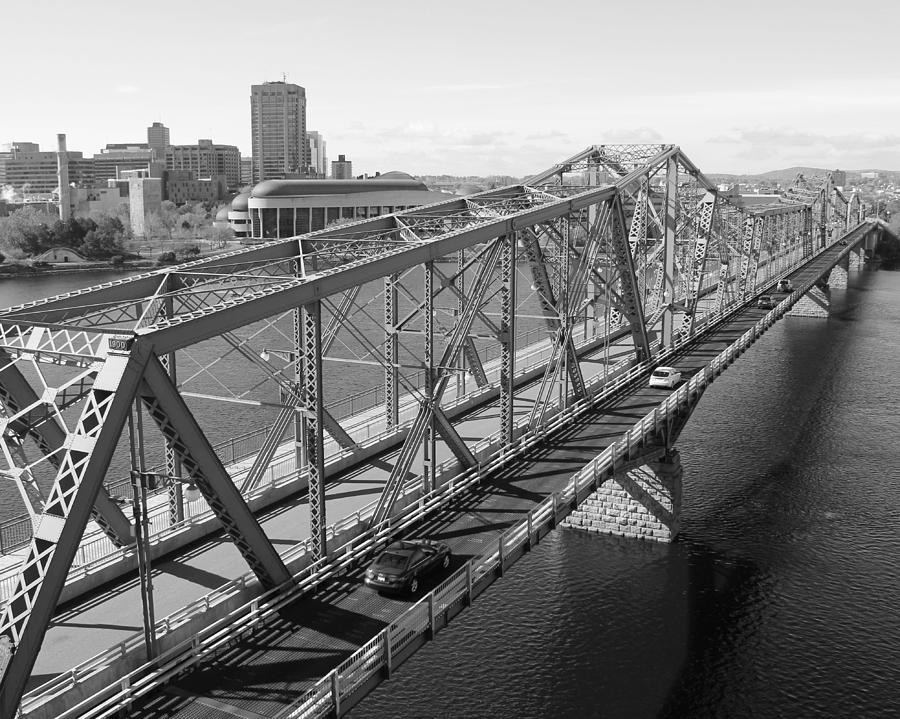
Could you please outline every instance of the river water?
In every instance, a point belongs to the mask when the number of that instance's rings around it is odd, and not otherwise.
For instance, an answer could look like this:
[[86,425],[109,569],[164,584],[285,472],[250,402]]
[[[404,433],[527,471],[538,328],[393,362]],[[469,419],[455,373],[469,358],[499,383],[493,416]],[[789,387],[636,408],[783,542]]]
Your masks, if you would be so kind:
[[[832,291],[837,311],[828,321],[790,317],[778,323],[708,390],[677,444],[685,470],[681,536],[668,546],[560,530],[548,536],[448,628],[414,656],[351,713],[355,717],[389,718],[454,717],[525,719],[539,717],[900,717],[900,521],[900,388],[894,360],[900,352],[900,273],[870,272],[852,276],[850,289]],[[0,307],[111,279],[111,274],[0,280]]]
[[683,531],[676,543],[664,546],[561,529],[548,536],[436,639],[416,654],[350,714],[373,719],[433,717],[515,719],[539,717],[900,717],[900,441],[900,386],[895,365],[900,349],[900,273],[869,272],[852,276],[850,290],[832,292],[838,311],[828,321],[789,317],[777,324],[707,391],[677,444],[684,468]]

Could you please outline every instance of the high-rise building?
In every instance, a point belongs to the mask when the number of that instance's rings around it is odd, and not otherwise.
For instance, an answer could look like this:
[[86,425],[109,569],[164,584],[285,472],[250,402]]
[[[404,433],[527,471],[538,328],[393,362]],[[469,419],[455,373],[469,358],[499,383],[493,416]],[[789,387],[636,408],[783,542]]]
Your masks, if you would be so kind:
[[154,122],[151,126],[147,128],[147,143],[152,151],[155,153],[155,158],[161,160],[165,157],[166,149],[170,144],[170,130],[160,122]]
[[253,180],[253,164],[252,157],[248,157],[242,156],[240,159],[240,165],[241,169],[240,178],[242,186],[250,185]]
[[338,160],[331,162],[332,178],[335,179],[353,179],[352,166],[352,162],[345,159],[345,155],[339,154]]
[[253,181],[284,178],[290,175],[305,174],[310,164],[310,153],[306,135],[306,102],[305,89],[300,86],[282,81],[275,81],[251,86],[251,117],[253,172]]
[[241,161],[239,149],[235,146],[215,144],[210,139],[200,139],[196,145],[170,145],[165,153],[166,167],[170,170],[192,170],[198,178],[211,178],[218,175],[224,175],[229,188],[238,188],[241,183]]
[[322,177],[327,176],[328,168],[326,150],[326,142],[323,136],[317,131],[309,130],[307,134],[309,142],[310,152],[310,165],[316,174]]

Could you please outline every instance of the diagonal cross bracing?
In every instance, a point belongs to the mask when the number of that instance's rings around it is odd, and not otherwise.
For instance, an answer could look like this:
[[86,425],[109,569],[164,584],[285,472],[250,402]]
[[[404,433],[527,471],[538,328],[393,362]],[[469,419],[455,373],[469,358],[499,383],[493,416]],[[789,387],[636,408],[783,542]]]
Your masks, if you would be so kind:
[[177,456],[186,474],[195,484],[263,586],[272,587],[290,580],[290,575],[270,541],[266,537],[235,485],[178,392],[158,358],[151,356],[147,363],[140,392],[142,402]]
[[93,508],[109,462],[123,427],[148,356],[134,351],[130,356],[110,355],[100,369],[75,429],[68,434],[57,475],[19,575],[15,589],[3,611],[0,632],[11,640],[16,649],[0,684],[0,716],[14,716],[24,687],[51,619],[89,517]]
[[[389,516],[420,445],[425,437],[429,425],[440,408],[440,403],[449,378],[446,368],[452,365],[466,340],[498,261],[503,243],[497,239],[486,255],[473,284],[471,295],[462,315],[458,318],[438,365],[441,374],[434,383],[431,396],[423,397],[419,411],[405,440],[380,497],[372,519],[373,524],[377,524]],[[473,466],[474,459],[449,422],[438,420],[436,428],[445,438],[448,445],[464,465]]]

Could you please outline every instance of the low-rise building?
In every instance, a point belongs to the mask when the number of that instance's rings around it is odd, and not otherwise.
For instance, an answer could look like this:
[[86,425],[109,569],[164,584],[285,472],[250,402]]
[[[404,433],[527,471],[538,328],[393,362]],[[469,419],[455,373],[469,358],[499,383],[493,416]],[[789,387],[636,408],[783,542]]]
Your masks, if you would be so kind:
[[129,204],[131,228],[135,237],[145,237],[147,233],[146,219],[148,214],[159,210],[163,199],[163,178],[132,176],[129,180]]
[[213,203],[223,200],[227,194],[227,182],[224,175],[218,175],[208,178],[198,178],[194,172],[189,170],[167,170],[164,177],[163,198],[171,201],[178,205],[190,202],[206,202]]
[[155,159],[154,152],[147,143],[109,143],[99,154],[95,154],[92,159],[93,168],[92,173],[93,183],[98,184],[104,183],[110,179],[114,180],[119,179],[124,171],[143,169],[147,169],[152,176],[157,176],[164,168],[164,163]]
[[243,212],[239,209],[246,203],[249,226],[232,221],[232,229],[238,237],[249,231],[249,236],[256,238],[283,238],[323,229],[328,225],[387,214],[412,207],[428,204],[446,199],[446,194],[430,191],[424,183],[403,172],[390,172],[368,179],[334,180],[294,179],[265,181],[255,186],[247,199],[240,195],[233,200],[229,218],[242,219]]
[[165,156],[167,170],[190,170],[199,178],[210,178],[221,175],[225,177],[228,188],[238,188],[241,183],[241,158],[239,149],[232,145],[214,144],[210,139],[200,139],[196,145],[172,145],[167,148]]
[[74,187],[70,188],[70,198],[71,216],[76,217],[88,217],[98,214],[115,215],[121,206],[128,204],[128,194],[122,192],[121,186],[112,181],[108,186],[84,188]]
[[40,254],[33,257],[34,262],[44,262],[53,264],[74,263],[83,263],[89,261],[72,248],[60,246],[56,246]]
[[346,159],[344,154],[339,154],[337,160],[331,162],[331,173],[332,179],[338,180],[341,179],[353,179],[352,162]]
[[249,202],[250,192],[239,193],[231,202],[227,216],[229,224],[236,237],[242,238],[249,237],[251,232],[249,209]]
[[[59,188],[59,153],[55,151],[41,151],[38,144],[26,142],[14,142],[7,145],[0,151],[0,186],[9,186],[24,199],[46,195],[47,198]],[[69,183],[84,185],[91,183],[93,175],[92,160],[84,157],[81,152],[66,151],[62,154],[67,165]]]

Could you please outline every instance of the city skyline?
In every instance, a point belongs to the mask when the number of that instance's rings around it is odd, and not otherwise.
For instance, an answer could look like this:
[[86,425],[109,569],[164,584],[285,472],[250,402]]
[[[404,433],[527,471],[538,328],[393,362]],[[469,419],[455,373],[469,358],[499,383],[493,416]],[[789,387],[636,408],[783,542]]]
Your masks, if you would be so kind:
[[[510,1],[478,6],[466,0],[442,9],[404,1],[390,4],[389,12],[369,4],[345,1],[304,9],[276,0],[256,22],[242,22],[243,4],[199,2],[187,7],[164,0],[150,8],[116,8],[94,1],[57,8],[40,55],[29,51],[28,32],[7,38],[9,57],[31,57],[28,72],[5,75],[5,97],[17,98],[0,117],[0,142],[27,141],[52,149],[57,132],[67,134],[69,149],[93,154],[110,142],[144,141],[147,126],[156,121],[168,126],[174,144],[194,143],[203,138],[238,146],[245,157],[251,155],[249,86],[284,79],[307,89],[308,124],[326,136],[331,153],[352,157],[356,173],[401,170],[417,174],[524,175],[538,171],[590,144],[625,142],[677,143],[706,172],[752,173],[799,165],[860,169],[900,169],[900,80],[893,71],[891,34],[900,10],[864,2],[851,7],[828,2],[756,3],[750,13],[723,12],[721,5],[698,1],[686,6],[652,0],[634,8],[573,2],[557,6],[555,13],[529,13]],[[127,27],[139,27],[145,36],[165,38],[164,51],[145,50],[122,63],[110,63],[103,39]],[[34,22],[23,7],[12,7],[8,19],[12,27]],[[221,39],[240,31],[240,55]],[[67,82],[34,83],[34,77],[54,78],[65,67]]]

